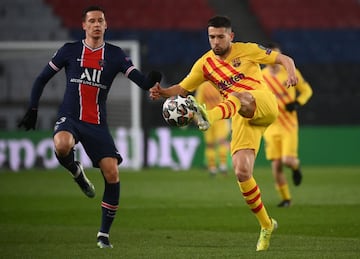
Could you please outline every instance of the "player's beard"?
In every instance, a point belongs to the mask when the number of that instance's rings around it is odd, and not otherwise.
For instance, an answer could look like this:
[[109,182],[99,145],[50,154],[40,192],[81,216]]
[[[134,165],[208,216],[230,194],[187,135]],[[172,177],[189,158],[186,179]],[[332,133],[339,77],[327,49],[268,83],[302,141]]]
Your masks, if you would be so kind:
[[228,50],[229,52],[230,47],[228,47],[224,49],[225,48],[214,47],[213,50],[214,54],[218,56],[223,56],[228,53]]

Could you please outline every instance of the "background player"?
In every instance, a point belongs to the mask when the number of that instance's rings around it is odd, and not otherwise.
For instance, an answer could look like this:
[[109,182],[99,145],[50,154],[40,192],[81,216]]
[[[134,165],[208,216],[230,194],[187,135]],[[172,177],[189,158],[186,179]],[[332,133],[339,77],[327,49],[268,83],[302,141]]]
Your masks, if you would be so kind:
[[232,118],[231,152],[233,165],[240,190],[247,204],[258,220],[261,228],[256,250],[261,251],[268,249],[272,232],[277,226],[277,222],[269,216],[262,201],[260,190],[253,175],[255,160],[264,131],[268,125],[274,121],[278,113],[276,98],[263,81],[260,64],[278,63],[283,65],[288,72],[287,85],[296,85],[297,81],[294,62],[290,57],[263,47],[254,43],[243,43],[239,42],[233,43],[234,34],[231,27],[231,21],[226,16],[215,16],[208,21],[208,36],[211,49],[196,61],[188,75],[179,83],[167,88],[162,88],[158,83],[150,89],[150,97],[154,99],[178,95],[186,96],[189,92],[193,92],[205,81],[211,81],[217,88],[226,99],[214,108],[207,111],[201,106],[197,104],[195,99],[190,94],[188,98],[197,114],[198,126],[200,130],[206,130],[217,120]]
[[59,49],[51,60],[35,80],[32,89],[29,107],[19,126],[27,130],[35,128],[40,97],[47,82],[61,69],[65,67],[66,79],[66,88],[63,100],[60,107],[53,137],[56,157],[61,165],[71,172],[76,182],[88,197],[95,197],[95,188],[86,177],[80,162],[74,160],[74,147],[78,142],[82,144],[94,167],[99,168],[104,178],[105,187],[101,204],[102,212],[101,226],[97,235],[97,245],[101,248],[111,248],[112,246],[109,241],[109,232],[118,208],[120,192],[120,185],[118,165],[123,160],[116,148],[108,127],[106,119],[106,100],[114,78],[120,72],[134,82],[143,89],[147,90],[161,79],[161,75],[157,72],[152,72],[146,77],[138,70],[134,66],[121,48],[104,42],[104,34],[107,27],[104,10],[97,6],[90,6],[83,11],[82,18],[82,27],[85,32],[85,39],[77,42],[67,43]]
[[[207,169],[211,176],[215,175],[219,172],[224,175],[226,175],[228,170],[227,165],[227,161],[229,150],[229,141],[228,141],[230,130],[229,120],[218,120],[206,131],[204,131],[205,152],[205,156]],[[209,81],[205,81],[196,91],[196,95],[195,96],[199,104],[200,103],[205,104],[207,109],[211,109],[218,105],[223,99],[223,98],[218,91]]]
[[[286,83],[287,73],[283,67],[275,64],[265,66],[262,71],[264,78],[269,88],[273,91],[277,98],[279,110],[279,116],[266,130],[264,134],[266,158],[271,161],[272,170],[277,190],[282,200],[278,205],[280,207],[288,207],[291,203],[291,196],[289,188],[283,169],[284,165],[292,170],[293,185],[297,186],[301,184],[302,178],[302,173],[300,169],[300,161],[298,158],[298,119],[296,109],[301,106],[307,103],[312,95],[312,88],[304,78],[297,68],[296,74],[299,81],[295,87],[287,88]],[[276,51],[280,52],[279,45],[272,43],[267,46]]]

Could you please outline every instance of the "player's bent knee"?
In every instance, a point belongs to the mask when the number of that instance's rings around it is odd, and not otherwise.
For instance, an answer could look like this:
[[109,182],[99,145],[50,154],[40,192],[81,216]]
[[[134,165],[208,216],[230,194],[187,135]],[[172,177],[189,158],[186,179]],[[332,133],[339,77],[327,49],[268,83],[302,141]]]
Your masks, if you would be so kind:
[[71,152],[75,144],[75,141],[71,133],[63,131],[61,131],[55,134],[53,141],[54,141],[55,152],[60,156],[65,156],[70,152]]
[[256,107],[256,104],[255,99],[251,93],[247,92],[240,92],[242,93],[233,92],[235,93],[231,93],[240,100],[241,106],[240,110],[238,111],[240,115],[246,118],[252,118],[254,115]]
[[107,183],[111,184],[119,182],[119,174],[117,170],[116,171],[112,170],[110,171],[103,172],[104,177]]

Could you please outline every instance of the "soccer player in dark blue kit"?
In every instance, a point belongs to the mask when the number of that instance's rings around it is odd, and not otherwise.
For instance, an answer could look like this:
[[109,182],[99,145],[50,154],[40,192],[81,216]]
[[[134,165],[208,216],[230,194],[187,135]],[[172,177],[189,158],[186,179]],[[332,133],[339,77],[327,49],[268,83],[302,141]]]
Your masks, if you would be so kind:
[[71,172],[75,181],[86,195],[91,198],[95,196],[95,189],[92,183],[88,180],[80,163],[74,159],[74,147],[78,142],[82,144],[94,167],[99,168],[104,178],[105,186],[101,205],[102,211],[101,225],[97,237],[97,246],[101,248],[112,248],[109,238],[110,229],[118,207],[120,194],[119,165],[123,159],[118,152],[108,127],[106,119],[106,99],[115,76],[120,72],[134,82],[145,91],[161,80],[161,74],[154,70],[146,76],[135,68],[130,58],[126,56],[122,49],[104,41],[104,34],[107,27],[104,11],[100,6],[90,6],[83,11],[82,18],[82,27],[85,32],[85,39],[71,43],[67,43],[59,49],[36,79],[33,85],[28,110],[18,126],[29,130],[35,128],[40,97],[47,82],[59,71],[64,67],[66,74],[66,88],[63,100],[58,112],[58,119],[55,125],[53,137],[56,157],[61,165]]

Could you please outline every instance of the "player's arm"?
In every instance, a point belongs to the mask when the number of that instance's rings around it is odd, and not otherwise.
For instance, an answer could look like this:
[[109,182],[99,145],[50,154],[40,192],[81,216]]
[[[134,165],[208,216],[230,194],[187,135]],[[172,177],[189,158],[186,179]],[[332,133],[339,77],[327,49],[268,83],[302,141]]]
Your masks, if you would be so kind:
[[173,85],[167,88],[164,88],[159,85],[161,84],[156,84],[154,87],[150,88],[150,98],[153,98],[151,99],[156,100],[162,97],[165,98],[169,98],[167,97],[179,95],[184,96],[188,95],[188,91],[183,88],[178,84]]
[[141,88],[144,90],[148,90],[152,87],[157,83],[161,83],[160,82],[162,78],[162,74],[160,72],[156,71],[152,71],[146,76],[141,72],[134,67],[133,68],[129,74],[128,73],[128,78],[135,83]]
[[302,106],[302,105],[306,104],[311,97],[313,93],[312,89],[310,85],[303,77],[299,71],[297,71],[299,80],[299,84],[296,87],[297,92],[299,93],[296,99],[298,103]]
[[302,76],[299,70],[297,70],[296,72],[299,80],[298,84],[295,87],[298,94],[296,98],[293,102],[287,103],[285,106],[286,110],[291,112],[298,109],[300,107],[307,103],[310,98],[311,97],[313,92],[311,87],[308,83]]
[[161,98],[161,97],[166,98],[177,95],[186,96],[191,92],[195,91],[200,84],[206,80],[203,78],[202,65],[202,61],[200,58],[193,66],[189,74],[179,83],[166,88],[161,87],[159,84],[156,85],[150,89],[150,98],[154,100]]
[[275,63],[283,65],[288,73],[287,86],[293,86],[297,85],[298,81],[298,79],[296,73],[296,69],[295,65],[294,60],[290,57],[281,53],[279,53],[276,58],[275,61]]
[[57,51],[50,62],[46,65],[42,71],[37,77],[34,82],[32,87],[29,106],[27,111],[23,118],[18,124],[18,128],[24,127],[26,130],[35,129],[37,119],[37,115],[39,103],[40,98],[43,92],[43,90],[49,80],[64,66],[67,61],[67,52],[69,44],[67,43]]
[[42,94],[44,88],[47,83],[57,72],[57,71],[52,68],[49,63],[37,77],[33,84],[31,93],[30,102],[29,106],[24,116],[20,122],[19,121],[18,126],[19,128],[24,127],[26,130],[35,129],[35,124],[36,126],[38,107],[40,98]]

